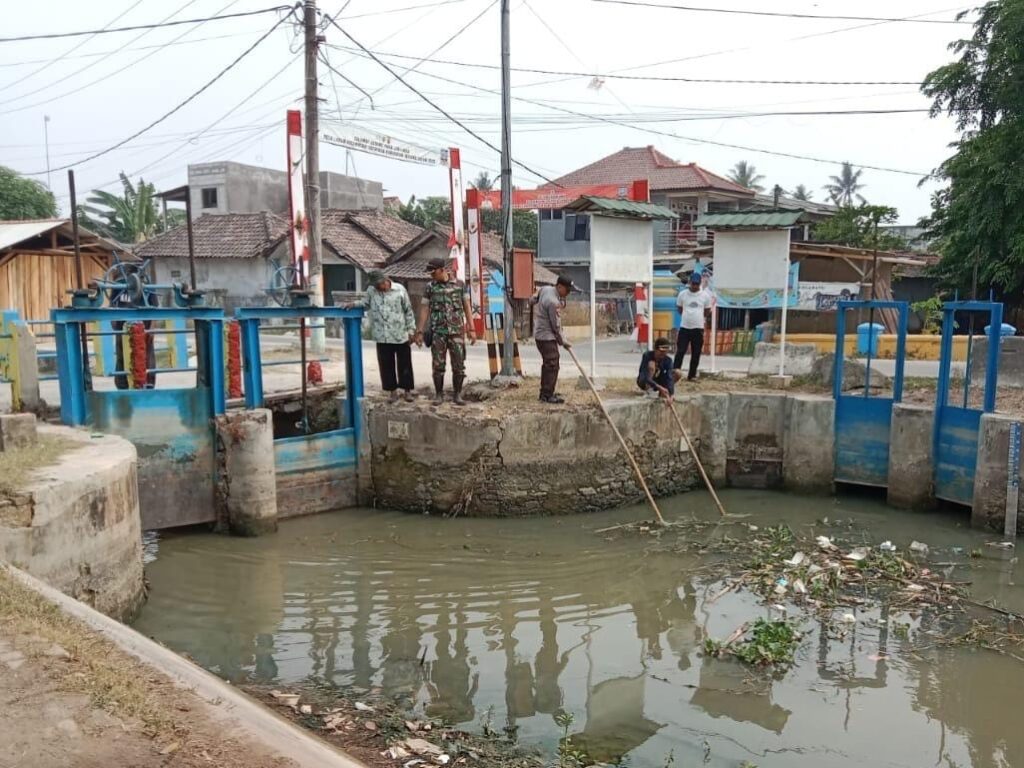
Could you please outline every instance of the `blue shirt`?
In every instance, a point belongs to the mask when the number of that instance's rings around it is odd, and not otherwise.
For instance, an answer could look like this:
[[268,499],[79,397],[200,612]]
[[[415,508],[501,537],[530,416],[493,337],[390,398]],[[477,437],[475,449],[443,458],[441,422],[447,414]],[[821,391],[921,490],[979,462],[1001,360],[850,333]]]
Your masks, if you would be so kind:
[[[652,386],[660,386],[666,388],[670,394],[674,394],[674,381],[672,373],[672,357],[666,354],[659,362],[655,357],[655,352],[651,350],[644,353],[641,360],[638,378],[638,384]],[[654,378],[651,377],[648,368],[651,362],[655,363],[656,368]]]

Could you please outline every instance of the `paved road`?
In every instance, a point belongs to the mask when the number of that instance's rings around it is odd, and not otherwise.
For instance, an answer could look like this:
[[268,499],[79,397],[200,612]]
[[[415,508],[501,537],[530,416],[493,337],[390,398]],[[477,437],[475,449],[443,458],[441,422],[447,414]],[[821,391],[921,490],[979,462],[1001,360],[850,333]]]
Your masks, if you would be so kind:
[[[636,375],[639,353],[636,344],[627,337],[614,337],[598,341],[598,377],[628,378]],[[294,364],[267,368],[264,375],[264,385],[266,393],[300,388],[300,365]],[[344,365],[341,355],[344,343],[339,339],[328,339],[327,363],[323,364],[325,380],[330,383],[344,380]],[[468,348],[467,374],[470,380],[488,378],[489,372],[486,345],[480,342]],[[298,359],[297,338],[264,336],[262,342],[268,356],[289,358],[287,350],[294,350],[294,358]],[[366,387],[371,391],[379,389],[379,374],[373,342],[363,342],[363,352]],[[413,362],[417,386],[422,387],[430,385],[430,351],[413,347]],[[536,347],[530,342],[525,342],[520,349],[525,374],[530,377],[539,377],[541,360]],[[743,375],[750,365],[750,357],[716,357],[715,366],[717,371]],[[905,371],[907,376],[936,378],[938,374],[938,363],[934,361],[907,361]],[[194,386],[195,376],[190,373],[160,374],[158,388],[185,388]],[[41,395],[51,405],[59,405],[59,389],[56,381],[41,382]],[[575,347],[578,357],[589,369],[590,349],[589,342],[581,341]],[[0,384],[0,411],[10,410],[10,391],[7,385]],[[895,367],[893,360],[880,360],[872,362],[875,369],[892,376]],[[563,353],[562,377],[574,375],[572,361]],[[105,390],[114,388],[113,379],[96,379],[96,389]],[[711,371],[711,357],[705,356],[702,361],[702,371]]]

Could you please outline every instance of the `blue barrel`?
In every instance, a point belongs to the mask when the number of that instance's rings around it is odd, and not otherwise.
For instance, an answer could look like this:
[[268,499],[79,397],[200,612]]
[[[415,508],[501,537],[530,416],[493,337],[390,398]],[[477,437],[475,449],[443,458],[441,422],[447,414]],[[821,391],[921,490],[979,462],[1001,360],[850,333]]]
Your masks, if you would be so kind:
[[[1002,323],[1000,329],[1000,336],[1002,337],[1015,336],[1017,328],[1007,323]],[[990,333],[991,325],[984,327],[984,332],[986,336]]]
[[858,354],[868,354],[870,349],[870,355],[876,355],[878,350],[878,339],[880,335],[884,330],[884,326],[877,323],[863,323],[857,326],[857,350]]

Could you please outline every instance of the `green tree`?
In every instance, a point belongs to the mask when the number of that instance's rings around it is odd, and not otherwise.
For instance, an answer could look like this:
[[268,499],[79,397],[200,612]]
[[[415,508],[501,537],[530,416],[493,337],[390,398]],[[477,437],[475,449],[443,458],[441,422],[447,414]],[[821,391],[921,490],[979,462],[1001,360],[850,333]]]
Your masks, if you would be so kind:
[[1024,54],[1024,0],[992,0],[978,9],[972,37],[953,42],[950,47],[958,59],[928,74],[922,86],[923,93],[933,99],[932,115],[948,114],[954,119],[960,138],[951,146],[956,150],[932,175],[946,185],[932,196],[932,213],[922,223],[941,256],[936,271],[946,287],[968,289],[977,265],[979,286],[991,286],[1006,300],[1019,305],[1024,289],[1024,220],[1021,216],[1021,205],[1024,200]]
[[764,192],[764,188],[761,183],[765,177],[758,173],[755,166],[744,161],[738,161],[728,174],[728,178],[738,185],[760,192]]
[[812,200],[812,193],[802,184],[798,184],[791,193],[791,197],[796,200],[808,202]]
[[[122,192],[120,196],[101,190],[95,190],[89,195],[80,211],[80,224],[98,234],[123,243],[141,243],[163,230],[163,221],[157,210],[154,185],[140,178],[137,184],[132,184],[125,174],[121,173]],[[173,223],[169,214],[168,227],[183,221],[183,213],[175,211]]]
[[816,225],[813,240],[868,249],[876,248],[883,251],[902,250],[907,247],[904,239],[883,229],[883,226],[896,223],[898,216],[897,210],[891,207],[863,204],[859,206],[844,206],[832,217]]
[[839,206],[852,206],[857,202],[864,206],[867,201],[859,192],[866,186],[860,182],[863,169],[854,170],[850,162],[843,162],[839,176],[830,176],[830,183],[825,185],[825,189],[834,203]]
[[495,179],[486,172],[480,172],[477,176],[471,183],[471,186],[482,192],[487,192],[494,189]]
[[400,205],[397,214],[401,219],[426,229],[431,229],[434,225],[439,223],[446,226],[450,226],[452,215],[450,201],[443,197],[428,197],[418,201],[415,196],[411,196],[408,203]]
[[0,220],[12,220],[54,218],[58,216],[56,201],[52,192],[39,182],[22,176],[9,168],[0,165]]
[[[400,204],[397,213],[399,218],[426,229],[433,228],[436,223],[450,228],[451,216],[450,200],[442,197],[430,197],[417,200],[413,195],[407,204]],[[537,249],[538,225],[536,213],[528,210],[513,210],[513,242],[515,247]],[[481,219],[483,231],[500,234],[502,230],[501,211],[496,209],[483,209]]]
[[[513,247],[536,250],[538,239],[538,217],[534,211],[514,209],[513,214]],[[484,231],[498,234],[502,234],[502,226],[501,211],[496,209],[483,209],[482,214],[482,225]]]

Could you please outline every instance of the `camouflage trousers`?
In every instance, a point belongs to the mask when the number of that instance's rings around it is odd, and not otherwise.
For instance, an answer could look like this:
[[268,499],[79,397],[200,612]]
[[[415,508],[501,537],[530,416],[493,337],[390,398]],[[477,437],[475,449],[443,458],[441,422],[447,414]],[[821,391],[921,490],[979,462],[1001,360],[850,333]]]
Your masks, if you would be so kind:
[[465,377],[465,369],[466,348],[464,337],[460,335],[434,335],[431,345],[432,365],[433,374],[444,374],[446,370],[446,355],[450,356],[451,360],[453,377]]

